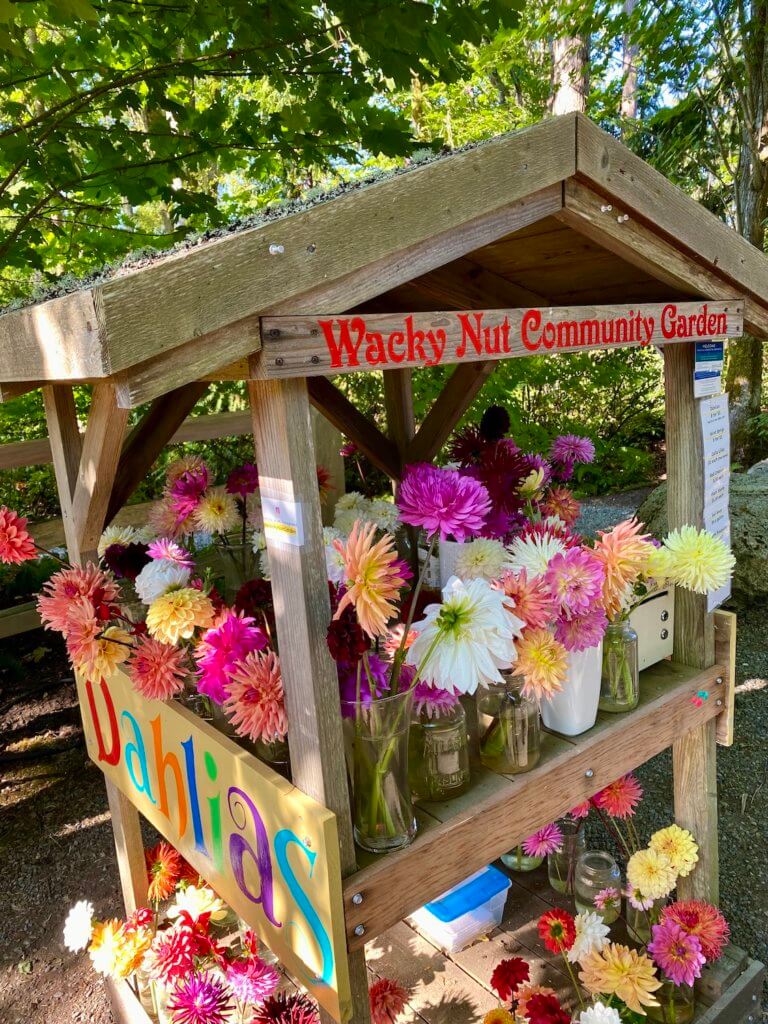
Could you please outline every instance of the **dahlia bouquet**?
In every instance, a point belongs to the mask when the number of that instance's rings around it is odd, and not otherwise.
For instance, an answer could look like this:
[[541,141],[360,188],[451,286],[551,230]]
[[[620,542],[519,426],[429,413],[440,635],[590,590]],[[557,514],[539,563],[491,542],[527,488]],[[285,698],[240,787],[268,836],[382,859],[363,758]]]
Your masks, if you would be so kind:
[[[125,919],[96,920],[91,902],[80,899],[68,912],[63,931],[64,946],[73,954],[86,950],[95,971],[116,981],[127,980],[148,1011],[164,1024],[320,1024],[319,1005],[306,993],[285,982],[273,956],[253,932],[238,919],[173,846],[163,840],[145,852],[150,907],[137,909]],[[408,992],[395,980],[383,976],[370,986],[369,999],[373,1024],[394,1024],[405,1008]]]
[[[66,564],[44,584],[37,606],[44,627],[62,634],[73,669],[94,682],[110,679],[120,667],[124,669],[133,687],[148,700],[167,700],[197,691],[229,720],[235,734],[255,743],[272,744],[285,741],[287,723],[279,659],[274,648],[274,620],[269,583],[254,580],[242,587],[234,606],[226,606],[209,582],[197,573],[189,549],[170,537],[157,537],[149,542],[111,543],[115,536],[103,538],[104,561],[119,561],[123,568],[130,562],[135,570],[140,558],[147,561],[135,575],[137,589],[147,606],[144,618],[129,617],[123,605],[118,572],[104,564],[79,566]],[[17,565],[37,557],[38,548],[28,532],[26,520],[5,507],[0,508],[0,559]]]

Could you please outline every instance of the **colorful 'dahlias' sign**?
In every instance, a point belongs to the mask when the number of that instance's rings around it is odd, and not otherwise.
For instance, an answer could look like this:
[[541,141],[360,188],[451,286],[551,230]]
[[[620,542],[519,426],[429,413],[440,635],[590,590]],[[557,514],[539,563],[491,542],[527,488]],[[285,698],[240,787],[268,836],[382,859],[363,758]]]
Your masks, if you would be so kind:
[[338,1021],[351,1015],[336,817],[178,703],[146,700],[133,689],[127,677],[118,669],[110,679],[95,685],[79,676],[77,683],[89,755],[106,775],[169,842],[173,844],[235,912],[254,929],[285,965]]
[[508,309],[388,314],[345,314],[321,316],[269,317],[262,319],[261,374],[271,379],[342,372],[428,366],[538,354],[576,352],[740,336],[743,332],[743,305],[735,300],[726,302],[696,302],[643,305]]

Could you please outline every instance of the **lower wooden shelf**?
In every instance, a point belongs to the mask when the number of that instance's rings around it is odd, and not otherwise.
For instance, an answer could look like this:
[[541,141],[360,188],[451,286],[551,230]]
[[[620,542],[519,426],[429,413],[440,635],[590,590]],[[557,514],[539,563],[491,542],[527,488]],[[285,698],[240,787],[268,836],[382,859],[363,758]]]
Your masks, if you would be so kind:
[[[605,786],[668,747],[692,729],[721,714],[725,706],[725,670],[721,664],[701,671],[665,660],[642,673],[640,705],[631,713],[616,715],[602,713],[592,730],[574,738],[546,734],[538,767],[523,775],[506,776],[482,769],[475,771],[471,789],[461,797],[442,803],[424,803],[418,808],[419,835],[407,849],[376,857],[361,854],[358,871],[344,880],[345,917],[349,949],[356,949],[488,863]],[[705,701],[692,702],[700,690],[709,693]]]

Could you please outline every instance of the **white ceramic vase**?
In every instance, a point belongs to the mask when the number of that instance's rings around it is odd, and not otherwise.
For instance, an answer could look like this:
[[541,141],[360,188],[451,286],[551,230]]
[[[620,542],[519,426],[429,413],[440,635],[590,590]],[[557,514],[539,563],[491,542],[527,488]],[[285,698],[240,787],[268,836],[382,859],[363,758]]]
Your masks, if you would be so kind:
[[463,544],[460,542],[440,539],[439,545],[440,587],[444,587],[450,578],[456,574],[455,569],[458,557]]
[[551,700],[543,699],[541,703],[541,714],[543,723],[547,729],[564,735],[573,736],[583,733],[595,724],[600,693],[602,658],[602,643],[581,652],[572,652],[568,653],[567,677],[560,692],[554,694]]

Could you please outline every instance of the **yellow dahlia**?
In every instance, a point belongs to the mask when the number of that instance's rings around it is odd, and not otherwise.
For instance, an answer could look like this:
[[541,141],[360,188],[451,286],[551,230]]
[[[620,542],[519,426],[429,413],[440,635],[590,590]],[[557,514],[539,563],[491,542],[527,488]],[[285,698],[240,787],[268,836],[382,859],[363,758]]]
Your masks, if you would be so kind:
[[671,557],[670,576],[676,584],[697,593],[704,594],[722,588],[731,577],[735,563],[735,559],[729,547],[720,539],[705,530],[699,530],[692,526],[686,525],[670,533],[663,543]]
[[482,1024],[514,1024],[515,1020],[511,1012],[503,1007],[496,1007],[487,1012],[483,1018]]
[[613,942],[600,951],[593,951],[583,959],[580,978],[591,995],[615,995],[637,1014],[645,1015],[644,1006],[659,1006],[658,1000],[651,994],[661,987],[661,981],[657,978],[653,964],[646,954]]
[[548,697],[561,689],[567,673],[567,653],[565,647],[545,628],[527,629],[517,644],[517,661],[515,672],[525,677],[524,692],[534,694],[537,698]]
[[115,976],[122,957],[122,950],[127,938],[123,923],[117,919],[111,919],[106,921],[94,923],[91,940],[88,950],[90,958],[96,971],[104,975]]
[[188,587],[170,591],[155,599],[149,607],[146,618],[148,632],[161,642],[174,645],[182,639],[190,639],[196,628],[204,629],[211,626],[214,616],[214,610],[210,599],[200,591]]
[[662,584],[672,576],[673,559],[671,554],[665,546],[657,547],[653,545],[647,560],[644,572],[645,576]]
[[129,931],[124,928],[120,940],[120,950],[113,964],[112,977],[117,978],[127,978],[137,970],[141,964],[145,955],[149,950],[152,944],[153,936],[152,930],[148,928],[137,928]]
[[131,635],[119,627],[111,626],[97,634],[88,644],[81,647],[78,654],[71,649],[73,663],[77,669],[84,673],[86,677],[94,681],[107,680],[111,678],[118,665],[126,661],[132,650]]
[[649,535],[641,534],[642,524],[633,518],[617,524],[611,531],[599,531],[600,535],[595,544],[594,553],[603,565],[605,570],[605,580],[603,586],[604,607],[609,618],[613,618],[620,613],[629,589],[645,571],[648,558],[654,546],[650,542]]
[[193,519],[196,527],[203,532],[223,534],[230,532],[238,525],[239,519],[235,497],[221,488],[210,489],[200,500],[193,515]]
[[690,874],[698,860],[698,846],[691,833],[675,824],[657,831],[650,839],[649,849],[667,856],[678,876],[686,877]]
[[651,849],[643,849],[632,855],[627,865],[627,880],[631,888],[640,891],[644,897],[655,900],[667,897],[675,886],[677,879],[677,873],[670,858],[664,853]]
[[376,523],[362,523],[357,519],[346,541],[335,539],[332,544],[344,559],[344,577],[347,589],[338,605],[334,618],[338,619],[348,605],[353,605],[361,628],[372,638],[387,633],[387,624],[397,611],[394,602],[406,580],[403,563],[399,560],[392,536],[385,534],[379,541],[375,541]]

